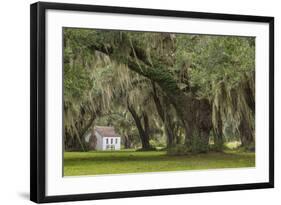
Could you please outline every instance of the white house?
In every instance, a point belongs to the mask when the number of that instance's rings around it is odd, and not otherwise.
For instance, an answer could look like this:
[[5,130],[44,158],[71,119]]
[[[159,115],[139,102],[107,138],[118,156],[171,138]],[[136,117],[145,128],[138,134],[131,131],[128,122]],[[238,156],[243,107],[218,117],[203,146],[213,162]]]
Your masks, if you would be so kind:
[[90,143],[89,144],[90,149],[99,150],[120,150],[121,148],[121,137],[117,134],[116,133],[114,127],[106,126],[95,126],[91,135],[89,136],[86,135],[85,138],[86,136],[85,140]]

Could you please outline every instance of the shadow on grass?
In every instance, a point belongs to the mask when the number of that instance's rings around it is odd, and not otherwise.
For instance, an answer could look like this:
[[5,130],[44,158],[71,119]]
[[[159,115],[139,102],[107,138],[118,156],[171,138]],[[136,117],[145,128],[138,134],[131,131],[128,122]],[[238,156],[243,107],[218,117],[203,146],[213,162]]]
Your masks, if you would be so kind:
[[83,162],[81,161],[102,162],[120,162],[125,161],[123,162],[145,161],[169,161],[174,160],[178,161],[185,160],[221,160],[231,160],[248,158],[250,156],[242,155],[244,154],[230,153],[222,153],[214,152],[202,154],[179,155],[174,155],[172,156],[165,153],[163,153],[155,155],[147,153],[142,154],[138,154],[141,152],[128,152],[125,154],[121,152],[107,152],[103,153],[99,152],[89,152],[84,155],[80,156],[71,156],[65,157],[64,161],[69,163],[73,163],[78,161]]

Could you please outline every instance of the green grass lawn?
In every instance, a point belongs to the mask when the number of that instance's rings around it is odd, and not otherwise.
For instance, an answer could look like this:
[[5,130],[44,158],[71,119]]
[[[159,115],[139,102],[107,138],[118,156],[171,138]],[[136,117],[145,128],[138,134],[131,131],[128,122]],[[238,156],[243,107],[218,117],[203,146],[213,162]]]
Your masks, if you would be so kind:
[[111,151],[89,152],[64,152],[64,176],[88,175],[109,174],[129,173],[146,172],[175,171],[184,170],[214,169],[219,168],[255,167],[255,153],[242,153],[234,151],[229,151],[225,153],[214,153],[180,156],[168,156],[165,151],[159,151],[137,152],[133,150],[127,150],[123,151]]

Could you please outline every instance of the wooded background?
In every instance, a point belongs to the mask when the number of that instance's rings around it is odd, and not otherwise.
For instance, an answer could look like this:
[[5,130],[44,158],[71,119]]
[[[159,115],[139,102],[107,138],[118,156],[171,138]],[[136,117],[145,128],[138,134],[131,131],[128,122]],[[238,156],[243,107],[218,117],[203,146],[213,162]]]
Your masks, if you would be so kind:
[[95,125],[110,125],[115,127],[117,131],[122,137],[124,148],[137,147],[142,150],[151,150],[157,147],[163,147],[180,153],[218,151],[222,150],[225,141],[240,141],[242,147],[248,150],[254,151],[255,143],[255,37],[200,35],[103,30],[68,28],[64,28],[64,104],[65,146],[66,150],[87,150],[87,146],[84,140],[84,135]]

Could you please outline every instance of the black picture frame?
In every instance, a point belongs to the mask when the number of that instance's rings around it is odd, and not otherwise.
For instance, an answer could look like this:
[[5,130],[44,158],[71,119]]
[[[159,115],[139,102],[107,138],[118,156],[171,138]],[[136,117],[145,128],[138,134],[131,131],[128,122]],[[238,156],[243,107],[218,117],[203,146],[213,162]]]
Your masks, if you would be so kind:
[[[133,197],[178,194],[238,190],[268,188],[274,188],[274,18],[261,16],[237,15],[210,13],[164,10],[137,8],[116,7],[75,4],[55,3],[39,2],[31,5],[30,10],[30,200],[39,203],[84,200],[91,200],[115,198]],[[46,95],[45,91],[46,87],[45,75],[46,71],[45,64],[46,11],[49,9],[57,10],[78,11],[112,13],[144,15],[204,19],[225,20],[234,21],[261,22],[269,24],[269,117],[269,181],[261,183],[237,184],[182,188],[132,191],[101,193],[80,194],[52,196],[46,196],[45,187],[46,165],[45,154],[46,129],[45,125],[46,109]]]

